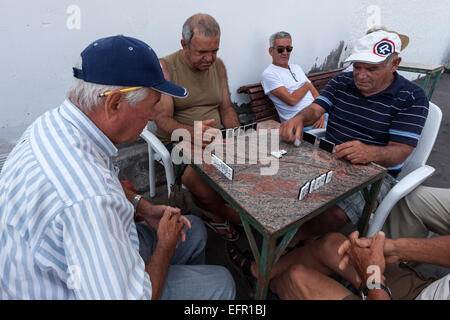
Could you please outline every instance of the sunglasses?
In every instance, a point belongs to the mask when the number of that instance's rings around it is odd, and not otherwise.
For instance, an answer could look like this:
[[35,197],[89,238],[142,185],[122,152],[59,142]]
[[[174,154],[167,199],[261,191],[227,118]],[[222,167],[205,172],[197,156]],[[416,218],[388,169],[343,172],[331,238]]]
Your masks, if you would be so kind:
[[293,47],[291,46],[285,46],[287,47],[282,46],[278,46],[277,48],[277,52],[281,54],[282,53],[286,50],[289,54],[293,49]]

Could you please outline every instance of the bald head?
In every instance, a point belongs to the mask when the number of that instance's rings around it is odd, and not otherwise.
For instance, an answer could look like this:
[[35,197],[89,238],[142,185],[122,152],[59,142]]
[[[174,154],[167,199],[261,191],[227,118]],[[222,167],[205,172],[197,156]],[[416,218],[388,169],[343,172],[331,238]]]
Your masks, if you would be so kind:
[[199,35],[206,37],[213,37],[220,36],[220,29],[219,25],[215,19],[211,16],[207,14],[195,14],[186,20],[183,26],[182,32],[182,36],[186,46],[189,47],[191,41],[194,35],[194,34]]

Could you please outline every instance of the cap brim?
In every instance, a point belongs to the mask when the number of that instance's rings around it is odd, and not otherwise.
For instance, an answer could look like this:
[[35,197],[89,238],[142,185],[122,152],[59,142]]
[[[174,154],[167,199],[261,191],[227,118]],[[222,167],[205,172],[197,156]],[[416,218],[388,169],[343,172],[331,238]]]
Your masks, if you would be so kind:
[[163,81],[163,82],[157,85],[152,86],[152,88],[162,93],[178,98],[186,98],[189,94],[188,90],[184,88],[166,80]]
[[347,62],[361,62],[368,63],[377,64],[381,63],[386,60],[387,57],[379,57],[371,53],[355,53],[351,55],[344,61]]

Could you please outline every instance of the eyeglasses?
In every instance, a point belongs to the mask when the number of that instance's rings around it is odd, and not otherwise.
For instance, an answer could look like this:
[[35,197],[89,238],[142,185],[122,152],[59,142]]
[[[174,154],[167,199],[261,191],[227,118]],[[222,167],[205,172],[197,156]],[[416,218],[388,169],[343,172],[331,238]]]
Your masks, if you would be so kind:
[[286,50],[289,54],[293,49],[293,47],[291,46],[285,46],[287,47],[282,46],[278,46],[277,48],[277,52],[281,54],[282,53]]
[[[123,93],[125,93],[135,91],[140,89],[143,87],[130,87],[132,88],[127,88],[118,90],[114,90],[117,91],[119,91]],[[99,97],[106,97],[112,93],[113,92],[115,92],[113,91],[108,91],[106,92],[105,92],[99,95]]]

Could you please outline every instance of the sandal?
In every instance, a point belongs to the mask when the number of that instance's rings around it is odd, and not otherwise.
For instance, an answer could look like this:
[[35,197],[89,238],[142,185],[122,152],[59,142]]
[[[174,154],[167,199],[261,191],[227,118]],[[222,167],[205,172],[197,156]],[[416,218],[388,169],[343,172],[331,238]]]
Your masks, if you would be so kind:
[[[239,233],[235,232],[235,234],[231,233],[231,228],[230,223],[227,219],[224,223],[219,223],[215,222],[204,214],[201,217],[205,224],[207,226],[216,233],[220,235],[224,240],[231,242],[237,241],[239,238]],[[227,232],[227,233],[232,235],[231,237],[227,237],[226,234],[219,232],[223,230]]]
[[252,300],[254,297],[257,280],[251,272],[251,262],[254,260],[252,254],[248,250],[241,252],[238,247],[234,244],[229,242],[226,246],[228,258],[231,264],[235,270],[239,273],[243,275],[247,283],[248,289],[248,295]]

